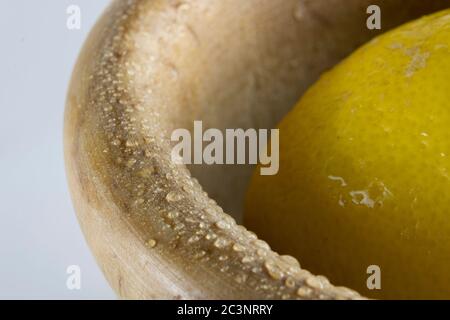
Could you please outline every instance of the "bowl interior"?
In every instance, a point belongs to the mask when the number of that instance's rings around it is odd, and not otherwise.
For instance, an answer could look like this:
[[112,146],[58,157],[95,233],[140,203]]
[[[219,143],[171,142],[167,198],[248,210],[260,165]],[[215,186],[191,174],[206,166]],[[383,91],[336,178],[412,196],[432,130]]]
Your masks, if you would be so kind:
[[[165,73],[160,80],[164,87],[158,88],[160,94],[172,97],[164,102],[170,109],[167,120],[169,129],[186,128],[192,132],[194,120],[203,121],[203,129],[216,128],[221,130],[239,128],[275,128],[280,119],[291,109],[304,92],[320,75],[362,44],[378,34],[409,20],[448,6],[445,0],[426,1],[416,0],[403,1],[399,0],[380,1],[364,0],[349,0],[344,3],[340,0],[278,0],[215,1],[213,6],[209,1],[199,1],[188,4],[179,3],[175,4],[176,14],[166,17],[174,21],[160,40],[172,43],[157,59],[164,62]],[[248,181],[253,171],[253,165],[203,165],[188,165],[192,174],[209,194],[225,211],[241,221],[243,201]],[[366,26],[367,15],[366,10],[370,4],[379,4],[382,11],[382,30],[369,30]]]

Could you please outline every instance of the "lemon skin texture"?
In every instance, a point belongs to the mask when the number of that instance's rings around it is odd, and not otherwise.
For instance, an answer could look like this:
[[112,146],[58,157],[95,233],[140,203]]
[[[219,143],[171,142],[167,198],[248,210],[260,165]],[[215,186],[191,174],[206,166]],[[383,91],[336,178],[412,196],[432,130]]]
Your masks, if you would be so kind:
[[[245,203],[244,223],[281,253],[295,255],[305,268],[328,277],[334,284],[348,286],[371,298],[398,299],[450,299],[450,10],[446,10],[402,26],[375,39],[359,49],[329,72],[310,88],[297,105],[280,123],[280,168],[278,174],[271,176],[261,176],[258,167],[251,180]],[[368,268],[371,264],[380,267],[380,289],[368,290]],[[374,278],[369,278],[369,284],[376,285]]]

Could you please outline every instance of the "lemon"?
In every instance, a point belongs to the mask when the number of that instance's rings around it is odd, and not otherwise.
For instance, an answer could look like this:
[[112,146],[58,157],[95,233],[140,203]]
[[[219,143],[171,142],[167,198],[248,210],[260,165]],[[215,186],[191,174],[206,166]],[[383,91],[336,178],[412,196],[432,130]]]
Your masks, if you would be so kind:
[[450,9],[404,25],[373,40],[355,52],[329,72],[310,88],[297,105],[280,123],[280,170],[276,176],[261,176],[258,169],[251,180],[245,204],[245,224],[255,231],[281,253],[287,253],[298,257],[302,266],[313,272],[325,275],[336,284],[351,287],[372,298],[402,299],[417,298],[450,298]]

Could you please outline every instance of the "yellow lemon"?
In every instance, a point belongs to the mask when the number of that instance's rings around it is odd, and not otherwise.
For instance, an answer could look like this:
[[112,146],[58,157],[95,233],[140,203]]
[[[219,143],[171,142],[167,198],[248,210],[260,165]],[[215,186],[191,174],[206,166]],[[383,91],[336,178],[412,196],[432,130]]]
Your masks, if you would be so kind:
[[372,298],[450,298],[450,9],[404,25],[375,39],[361,48],[321,78],[304,96],[299,103],[280,124],[280,170],[276,176],[261,176],[257,169],[251,181],[245,204],[245,223],[281,253],[288,253],[298,257],[303,267],[328,277],[337,285],[346,285]]

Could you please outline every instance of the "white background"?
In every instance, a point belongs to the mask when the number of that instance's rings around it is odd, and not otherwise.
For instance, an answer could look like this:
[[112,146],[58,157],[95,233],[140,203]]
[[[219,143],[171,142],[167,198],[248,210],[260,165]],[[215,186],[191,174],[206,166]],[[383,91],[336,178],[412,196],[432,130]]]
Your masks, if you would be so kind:
[[[65,177],[63,157],[63,116],[66,92],[71,72],[82,44],[93,24],[109,2],[108,0],[3,0],[0,5],[0,106],[1,110],[0,125],[0,298],[38,299],[91,299],[96,298],[111,299],[115,296],[97,266],[82,235],[70,200]],[[69,291],[66,286],[66,267],[73,264],[81,266],[81,290]],[[81,9],[81,30],[67,30],[67,7],[72,4],[78,5]]]

